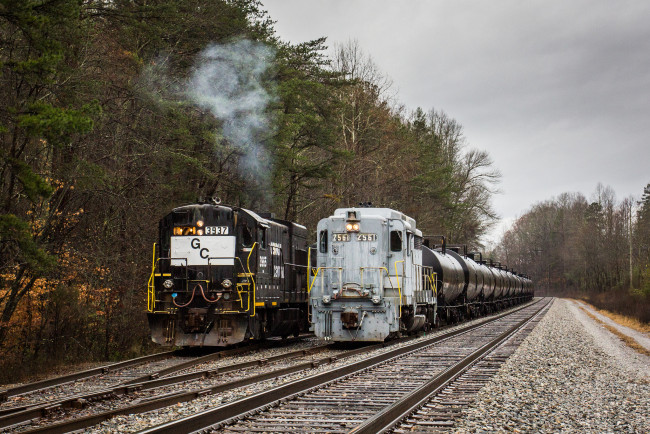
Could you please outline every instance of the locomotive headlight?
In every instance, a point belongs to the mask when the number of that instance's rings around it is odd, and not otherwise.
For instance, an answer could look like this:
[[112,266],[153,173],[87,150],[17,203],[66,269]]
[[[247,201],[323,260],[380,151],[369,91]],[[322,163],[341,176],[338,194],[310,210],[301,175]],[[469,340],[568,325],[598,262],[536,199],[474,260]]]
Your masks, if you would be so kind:
[[380,303],[380,299],[379,295],[374,295],[372,298],[373,305],[374,304],[378,304]]
[[346,226],[346,230],[348,231],[352,231],[353,229],[353,225],[350,223],[349,222]]
[[204,223],[202,220],[200,220],[196,222],[196,226],[200,228],[203,227]]
[[331,297],[328,295],[323,295],[322,300],[324,304],[329,304],[331,301]]
[[352,229],[355,231],[358,231],[359,229],[359,225],[360,224],[356,223],[352,225]]
[[172,288],[174,284],[172,279],[168,279],[163,282],[163,286],[167,289],[171,289]]
[[174,227],[173,230],[173,235],[177,236],[182,235],[182,228],[178,227]]
[[222,281],[222,286],[225,288],[229,288],[233,285],[232,284],[231,280],[227,279],[226,279]]
[[202,234],[203,236],[203,231],[202,229],[198,229],[197,231],[197,235],[201,236]]

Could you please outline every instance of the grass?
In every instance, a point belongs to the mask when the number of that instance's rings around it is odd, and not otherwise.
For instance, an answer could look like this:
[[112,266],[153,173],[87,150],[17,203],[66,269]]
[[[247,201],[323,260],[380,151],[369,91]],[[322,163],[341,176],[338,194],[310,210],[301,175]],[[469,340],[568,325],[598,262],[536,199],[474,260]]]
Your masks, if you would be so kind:
[[598,308],[594,306],[589,303],[582,301],[587,305],[599,313],[607,317],[615,322],[619,324],[640,332],[650,334],[650,323],[643,323],[636,318],[620,314],[606,310]]
[[577,297],[595,307],[606,311],[626,317],[637,319],[641,325],[650,326],[650,297],[639,293],[621,289],[613,289],[605,292],[581,294]]
[[580,305],[580,309],[589,317],[604,327],[613,334],[618,337],[629,347],[633,349],[639,353],[650,357],[650,351],[645,348],[639,344],[636,340],[629,336],[620,332],[619,330],[605,323],[598,318],[586,309]]

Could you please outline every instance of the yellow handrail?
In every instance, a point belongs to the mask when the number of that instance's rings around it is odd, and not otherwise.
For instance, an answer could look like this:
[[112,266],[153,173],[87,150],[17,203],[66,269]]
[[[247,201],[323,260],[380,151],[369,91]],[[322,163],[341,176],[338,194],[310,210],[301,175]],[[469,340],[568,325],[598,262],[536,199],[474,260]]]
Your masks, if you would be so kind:
[[310,288],[310,284],[311,264],[311,248],[309,247],[307,247],[308,251],[307,266],[307,283],[308,293],[309,295]]
[[396,274],[396,277],[398,285],[399,303],[399,319],[401,319],[402,309],[401,289],[399,278],[397,271],[397,263],[403,263],[406,261],[402,260],[398,260],[400,261],[395,261],[394,266]]
[[430,278],[433,282],[433,286],[434,294],[437,298],[437,279],[433,277],[437,277],[437,273],[435,272],[433,272],[431,276],[430,274]]
[[[340,271],[344,268],[340,267],[319,267],[316,270],[315,274],[314,272],[314,278],[311,283],[310,287],[308,289],[308,294],[310,294],[312,287],[316,280],[316,278],[321,269],[335,269]],[[341,281],[338,282],[341,283]]]
[[148,312],[152,312],[155,308],[155,298],[154,277],[156,265],[156,247],[157,243],[153,243],[152,271],[147,285],[148,289],[147,300],[147,306]]
[[319,272],[321,269],[321,267],[318,267],[316,270],[315,274],[314,272],[314,278],[311,283],[309,287],[308,288],[308,293],[309,295],[311,291],[314,283],[315,283],[317,277]]
[[[253,283],[253,302],[252,300],[253,313],[249,316],[254,317],[256,314],[255,302],[256,298],[256,286],[255,281],[253,277],[253,275],[250,269],[250,258],[255,248],[255,246],[259,243],[255,242],[251,248],[251,249],[247,258],[247,266],[248,272]],[[250,296],[250,292],[249,295],[249,311],[250,309]]]

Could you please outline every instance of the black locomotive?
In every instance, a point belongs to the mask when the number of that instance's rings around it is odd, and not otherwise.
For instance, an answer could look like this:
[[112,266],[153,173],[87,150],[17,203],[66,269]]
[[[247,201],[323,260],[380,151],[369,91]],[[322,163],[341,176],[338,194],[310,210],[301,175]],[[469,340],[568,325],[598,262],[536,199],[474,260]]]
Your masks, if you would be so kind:
[[307,311],[307,278],[308,258],[307,231],[305,227],[295,223],[277,219],[242,208],[220,205],[218,200],[175,208],[159,222],[159,241],[154,246],[152,270],[148,286],[148,319],[153,341],[164,346],[226,346],[250,339],[262,339],[266,337],[296,335],[308,328]]

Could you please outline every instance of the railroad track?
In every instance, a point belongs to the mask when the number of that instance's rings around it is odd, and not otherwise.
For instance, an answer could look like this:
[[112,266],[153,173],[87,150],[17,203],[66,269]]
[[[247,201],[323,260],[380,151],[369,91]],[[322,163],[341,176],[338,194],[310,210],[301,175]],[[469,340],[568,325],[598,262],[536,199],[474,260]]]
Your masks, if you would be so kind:
[[462,410],[474,401],[478,393],[492,378],[539,322],[550,306],[550,304],[520,328],[520,332],[514,333],[505,341],[444,385],[436,392],[429,395],[426,401],[417,402],[409,411],[402,414],[401,422],[393,424],[388,431],[395,433],[425,433],[451,431],[457,419],[461,416]]
[[[64,409],[81,409],[94,402],[110,399],[130,394],[137,391],[181,382],[216,374],[216,370],[210,371],[204,370],[171,377],[171,374],[193,369],[198,366],[225,358],[259,350],[278,344],[275,339],[264,342],[215,352],[202,356],[182,357],[183,351],[171,351],[143,357],[51,379],[24,385],[3,392],[10,401],[0,408],[0,429],[10,428],[22,423],[45,417],[49,417]],[[283,345],[290,344],[305,338],[304,336],[280,341]],[[42,393],[47,390],[49,395],[44,398]],[[221,368],[220,372],[227,372],[228,369]]]
[[473,325],[467,325],[447,334],[422,340],[324,372],[294,381],[203,412],[142,431],[144,433],[169,433],[199,431],[232,433],[251,432],[284,432],[373,433],[390,429],[428,402],[432,394],[440,392],[470,367],[525,326],[549,306],[550,300],[531,304]]
[[0,392],[0,403],[4,402],[13,397],[26,395],[26,394],[66,384],[100,375],[121,370],[171,357],[175,354],[174,350],[160,353],[132,359],[87,370],[73,373],[23,385],[8,389]]
[[463,409],[472,403],[480,390],[499,370],[501,366],[515,351],[521,343],[541,320],[552,304],[548,302],[535,314],[519,323],[518,327],[512,328],[459,363],[427,382],[424,386],[403,398],[397,403],[381,412],[351,432],[357,434],[382,433],[389,432],[402,434],[407,433],[428,433],[449,430],[454,426],[455,421],[461,414]]

